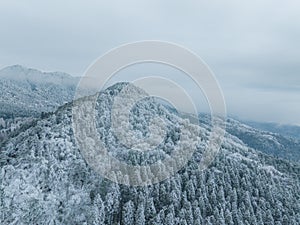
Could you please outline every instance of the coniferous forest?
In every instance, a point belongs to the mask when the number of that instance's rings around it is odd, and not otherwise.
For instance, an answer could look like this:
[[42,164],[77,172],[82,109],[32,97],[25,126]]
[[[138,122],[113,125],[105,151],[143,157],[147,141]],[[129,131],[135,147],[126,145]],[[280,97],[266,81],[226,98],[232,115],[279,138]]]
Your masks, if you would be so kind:
[[[300,224],[300,201],[299,163],[273,157],[250,147],[237,137],[227,132],[219,153],[206,170],[200,172],[198,165],[206,145],[207,135],[210,131],[209,125],[200,123],[201,140],[188,164],[168,179],[158,183],[142,187],[118,184],[103,177],[94,171],[86,162],[76,144],[72,127],[72,102],[61,107],[55,113],[49,113],[29,126],[20,130],[1,143],[0,162],[1,167],[0,180],[0,190],[1,224],[135,224],[139,225],[146,224],[188,224],[287,224]],[[156,114],[165,120],[168,125],[168,132],[163,144],[159,146],[149,155],[129,151],[119,143],[112,133],[109,114],[114,98],[126,84],[122,83],[113,86],[100,93],[97,100],[97,129],[112,155],[130,164],[143,164],[162,159],[172,152],[179,139],[181,118],[152,98],[141,101],[133,108],[130,120],[133,129],[146,135],[148,120]],[[135,179],[148,179],[137,174]],[[85,101],[84,98],[77,101]]]

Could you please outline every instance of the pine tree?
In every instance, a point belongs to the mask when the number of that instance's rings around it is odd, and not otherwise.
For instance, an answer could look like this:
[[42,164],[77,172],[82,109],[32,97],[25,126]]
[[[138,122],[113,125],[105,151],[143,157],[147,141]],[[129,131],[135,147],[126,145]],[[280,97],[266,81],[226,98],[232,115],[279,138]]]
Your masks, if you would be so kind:
[[134,217],[135,213],[134,206],[133,202],[130,200],[123,205],[122,220],[122,224],[127,225],[134,224]]
[[232,215],[228,208],[227,208],[225,212],[225,223],[228,225],[234,225],[234,224],[233,220]]
[[267,209],[265,223],[267,225],[273,225],[274,224],[274,220],[270,209],[268,211]]
[[100,195],[98,194],[95,199],[94,201],[93,208],[93,222],[91,222],[95,225],[105,225],[105,209],[104,204],[102,200]]
[[146,209],[146,221],[149,221],[153,219],[157,213],[156,212],[155,206],[154,203],[153,198],[149,198],[148,200],[147,198]]
[[144,203],[140,203],[137,208],[135,215],[135,224],[138,225],[145,225],[145,220],[144,207]]
[[170,213],[168,213],[165,219],[165,223],[163,224],[168,225],[174,225],[175,223],[175,221],[174,214]]

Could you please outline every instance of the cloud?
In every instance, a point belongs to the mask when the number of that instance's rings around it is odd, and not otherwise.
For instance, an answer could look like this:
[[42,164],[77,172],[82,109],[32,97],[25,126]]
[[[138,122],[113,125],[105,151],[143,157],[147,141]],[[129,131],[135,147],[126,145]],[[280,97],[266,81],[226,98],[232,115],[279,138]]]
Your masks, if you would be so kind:
[[[214,0],[210,1],[202,1],[196,0],[187,2],[166,0],[141,1],[137,0],[129,1],[114,0],[108,1],[89,0],[85,1],[43,1],[31,0],[27,1],[5,0],[0,2],[0,25],[1,29],[0,42],[0,61],[2,66],[14,64],[19,64],[44,70],[64,71],[74,75],[82,75],[91,62],[112,48],[128,42],[146,39],[157,39],[178,43],[192,50],[204,59],[215,73],[220,82],[229,103],[229,111],[233,114],[241,114],[250,119],[266,119],[268,114],[272,112],[272,120],[290,122],[291,118],[300,113],[298,103],[300,62],[300,24],[299,1],[260,0],[248,1],[231,0],[225,1]],[[251,104],[255,107],[266,104],[267,101],[273,112],[264,111],[250,112]],[[248,107],[243,102],[251,95],[256,96],[259,103],[252,102]],[[285,96],[282,102],[276,102],[279,96]],[[281,109],[289,107],[284,114]],[[289,99],[294,102],[289,104],[285,104]],[[243,113],[239,108],[248,108]]]

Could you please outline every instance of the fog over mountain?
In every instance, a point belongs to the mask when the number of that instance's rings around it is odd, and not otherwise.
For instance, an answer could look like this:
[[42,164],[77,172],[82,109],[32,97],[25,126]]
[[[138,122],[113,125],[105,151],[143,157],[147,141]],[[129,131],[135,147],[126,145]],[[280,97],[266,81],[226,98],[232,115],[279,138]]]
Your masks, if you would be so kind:
[[0,225],[300,225],[300,1],[294,0],[277,1],[271,0],[242,1],[238,0],[214,1],[195,0],[189,1],[160,0],[142,1],[138,0],[76,1],[1,0],[0,8]]
[[190,1],[156,0],[149,1],[131,0],[126,2],[121,0],[101,1],[97,0],[83,1],[75,1],[65,4],[58,0],[46,1],[28,0],[23,2],[18,0],[2,0],[0,8],[0,26],[2,30],[0,38],[0,68],[17,63],[26,66],[48,71],[54,70],[63,71],[76,76],[82,76],[91,62],[111,49],[126,43],[144,40],[161,40],[176,43],[191,50],[204,60],[216,75],[224,92],[230,115],[237,115],[244,120],[300,125],[300,90],[300,41],[300,2],[296,0],[277,1],[269,0],[237,1],[239,0],[216,1],[194,0]]

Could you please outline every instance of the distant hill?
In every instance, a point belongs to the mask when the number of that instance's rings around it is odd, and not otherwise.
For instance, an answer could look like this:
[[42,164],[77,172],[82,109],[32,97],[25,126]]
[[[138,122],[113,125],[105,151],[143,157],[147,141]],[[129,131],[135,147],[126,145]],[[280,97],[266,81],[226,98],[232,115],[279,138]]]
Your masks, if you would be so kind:
[[[243,143],[249,147],[267,154],[287,160],[294,161],[300,163],[300,140],[278,133],[262,130],[258,128],[255,128],[245,123],[232,118],[228,118],[226,122],[226,130],[229,134],[234,136],[240,139]],[[199,118],[197,118],[193,115],[186,113],[180,113],[182,117],[187,118],[193,123],[200,123],[200,125],[210,127],[211,122],[210,115],[203,113],[199,114]],[[172,113],[176,113],[173,109],[168,108]]]
[[298,162],[300,162],[300,140],[280,134],[279,132],[275,133],[254,128],[236,120],[232,119],[227,119],[226,130],[231,134],[237,137],[250,147],[268,154],[281,158]]
[[32,116],[37,116],[42,112],[47,112],[56,110],[58,106],[59,106],[72,100],[74,95],[79,78],[77,77],[73,77],[68,74],[60,72],[42,72],[38,70],[28,68],[18,65],[13,65],[0,70],[0,118],[3,117],[3,119],[21,116],[23,117]]
[[290,125],[281,124],[273,123],[266,123],[251,121],[244,121],[244,123],[249,125],[255,128],[262,130],[268,131],[273,133],[277,133],[287,137],[292,137],[298,139],[300,139],[300,126]]

